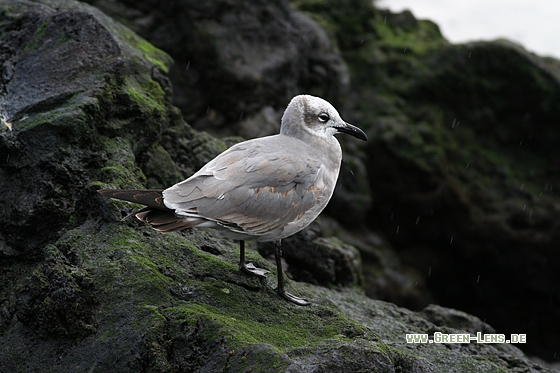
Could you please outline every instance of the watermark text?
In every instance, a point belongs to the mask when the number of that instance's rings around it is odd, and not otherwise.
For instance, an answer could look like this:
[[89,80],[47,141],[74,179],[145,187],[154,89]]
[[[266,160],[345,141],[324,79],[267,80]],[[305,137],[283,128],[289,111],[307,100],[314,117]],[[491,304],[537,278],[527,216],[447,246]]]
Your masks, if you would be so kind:
[[469,343],[473,342],[480,343],[487,343],[491,344],[502,343],[512,344],[521,343],[526,343],[526,334],[511,334],[507,336],[504,334],[496,334],[490,333],[484,334],[478,331],[475,336],[467,333],[463,334],[450,334],[438,332],[435,332],[431,338],[428,334],[416,333],[406,334],[406,343],[446,343],[450,344],[457,343]]

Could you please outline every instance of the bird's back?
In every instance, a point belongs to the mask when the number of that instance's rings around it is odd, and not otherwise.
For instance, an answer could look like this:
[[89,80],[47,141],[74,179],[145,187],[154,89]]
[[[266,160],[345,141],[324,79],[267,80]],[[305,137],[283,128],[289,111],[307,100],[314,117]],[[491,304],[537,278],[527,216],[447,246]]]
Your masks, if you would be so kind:
[[[316,218],[326,205],[332,195],[340,167],[341,151],[337,141],[329,142],[327,149],[323,146],[313,146],[293,137],[276,135],[247,141],[237,144],[215,158],[190,178],[167,189],[163,193],[165,206],[174,211],[179,216],[192,219],[199,218],[223,228],[231,236],[242,239],[254,239],[262,241],[277,240],[291,235],[304,228]],[[327,155],[319,154],[326,151]]]

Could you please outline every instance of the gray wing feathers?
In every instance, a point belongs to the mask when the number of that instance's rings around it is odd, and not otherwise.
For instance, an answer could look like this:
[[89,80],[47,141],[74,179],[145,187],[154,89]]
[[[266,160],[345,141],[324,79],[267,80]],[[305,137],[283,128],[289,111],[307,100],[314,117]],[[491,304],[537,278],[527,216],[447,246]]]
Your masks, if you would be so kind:
[[280,228],[297,219],[314,206],[319,195],[314,187],[318,181],[321,185],[324,167],[315,159],[300,157],[280,157],[276,155],[271,156],[275,151],[273,142],[265,145],[253,144],[249,151],[247,146],[233,147],[212,161],[190,178],[164,191],[164,202],[168,208],[174,209],[176,214],[186,216],[197,216],[224,223],[234,223],[243,232],[251,234],[261,234]]

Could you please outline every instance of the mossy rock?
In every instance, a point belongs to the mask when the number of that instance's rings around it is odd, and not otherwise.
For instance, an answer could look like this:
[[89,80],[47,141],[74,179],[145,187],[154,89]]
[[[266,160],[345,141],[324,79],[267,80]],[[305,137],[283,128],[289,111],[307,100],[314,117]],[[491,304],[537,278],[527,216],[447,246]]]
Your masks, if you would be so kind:
[[[236,245],[204,233],[161,235],[138,223],[125,224],[119,221],[120,214],[113,213],[115,221],[88,225],[69,231],[48,249],[54,263],[62,264],[59,274],[75,279],[88,278],[87,286],[70,287],[92,296],[83,298],[87,313],[77,311],[60,319],[57,307],[41,307],[41,317],[35,320],[25,317],[13,321],[1,332],[4,348],[0,358],[3,367],[13,372],[56,369],[60,372],[79,371],[93,367],[93,371],[225,371],[304,372],[319,368],[327,373],[347,369],[355,371],[448,371],[451,366],[460,371],[503,372],[535,368],[516,348],[474,343],[460,345],[438,344],[412,345],[406,343],[405,333],[460,333],[442,322],[447,312],[455,319],[458,312],[441,308],[429,310],[430,319],[439,320],[437,327],[424,316],[381,301],[375,301],[354,290],[330,290],[312,285],[288,282],[289,290],[312,301],[310,307],[300,307],[285,301],[276,294],[274,281],[250,277],[237,269],[238,251]],[[471,333],[489,330],[476,318],[464,314],[461,326]],[[249,259],[274,272],[272,265],[250,250]],[[76,325],[78,333],[68,333],[70,325]],[[19,337],[22,330],[26,330],[27,338]],[[81,321],[93,327],[83,329]],[[51,281],[40,287],[58,284]],[[68,287],[51,288],[55,292]]]
[[[280,298],[275,291],[274,267],[251,249],[247,258],[273,273],[264,281],[239,272],[237,245],[211,233],[201,231],[162,235],[132,219],[126,219],[135,209],[134,205],[104,200],[95,191],[103,186],[144,188],[147,183],[163,185],[179,177],[185,177],[226,147],[227,142],[193,130],[170,103],[171,87],[165,75],[171,59],[92,7],[72,1],[23,2],[2,0],[0,43],[9,51],[3,65],[8,67],[3,84],[2,108],[13,127],[0,132],[0,154],[10,156],[0,166],[0,220],[0,346],[0,369],[12,372],[45,371],[70,372],[145,371],[162,372],[185,371],[401,371],[470,371],[495,372],[543,369],[527,360],[516,348],[497,345],[406,344],[406,333],[460,332],[435,318],[433,309],[428,316],[365,297],[359,287],[363,281],[358,270],[342,282],[352,288],[329,284],[333,289],[288,280],[289,290],[312,301],[311,307],[299,307]],[[317,239],[323,253],[340,253],[359,269],[357,251],[334,237]],[[25,70],[33,80],[50,78],[50,84],[25,86]],[[295,14],[303,30],[314,30],[318,26]],[[478,320],[460,326],[474,333],[483,322]],[[216,2],[204,2],[198,6],[223,13]],[[410,136],[408,152],[426,136]],[[157,180],[155,169],[160,167],[166,171]],[[340,66],[338,57],[325,66]],[[24,100],[17,99],[18,92],[27,94]],[[277,6],[291,14],[283,2]],[[35,72],[30,68],[35,62],[40,69]],[[392,95],[386,100],[399,104]],[[239,118],[235,110],[227,116]],[[209,92],[221,90],[217,84]],[[439,141],[428,133],[429,141]]]

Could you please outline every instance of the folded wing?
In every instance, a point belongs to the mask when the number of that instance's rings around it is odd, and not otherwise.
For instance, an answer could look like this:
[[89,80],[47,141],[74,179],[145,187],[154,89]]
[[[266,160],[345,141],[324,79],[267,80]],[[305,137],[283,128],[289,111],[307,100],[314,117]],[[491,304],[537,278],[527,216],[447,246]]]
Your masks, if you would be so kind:
[[[314,219],[328,201],[336,180],[326,180],[325,166],[317,158],[304,156],[306,145],[300,141],[282,136],[273,136],[239,144],[218,156],[190,178],[163,191],[165,206],[175,211],[176,215],[191,218],[203,218],[214,222],[232,231],[257,236],[281,232],[285,226],[299,220],[311,209],[318,210],[309,222]],[[284,149],[292,149],[288,154]],[[331,184],[329,189],[325,184]]]

